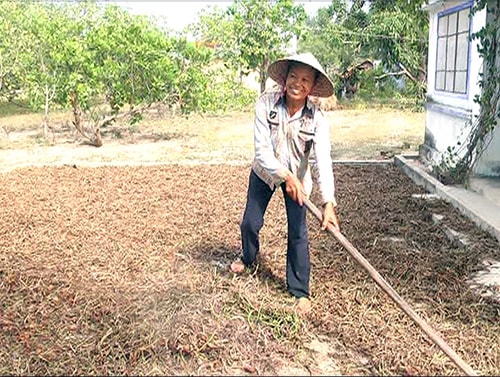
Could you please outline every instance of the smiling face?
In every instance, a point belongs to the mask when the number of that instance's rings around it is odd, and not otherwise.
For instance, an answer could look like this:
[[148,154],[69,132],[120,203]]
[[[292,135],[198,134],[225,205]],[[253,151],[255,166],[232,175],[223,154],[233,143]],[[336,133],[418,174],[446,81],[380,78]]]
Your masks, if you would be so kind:
[[285,83],[287,102],[289,103],[300,104],[304,104],[307,97],[311,92],[315,84],[316,78],[316,71],[312,68],[310,66],[298,63],[291,63]]

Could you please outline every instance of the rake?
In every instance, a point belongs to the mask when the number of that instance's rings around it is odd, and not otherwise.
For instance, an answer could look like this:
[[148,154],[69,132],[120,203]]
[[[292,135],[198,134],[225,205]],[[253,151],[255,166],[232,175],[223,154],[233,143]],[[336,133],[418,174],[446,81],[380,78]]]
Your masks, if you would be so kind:
[[[391,298],[425,333],[463,372],[469,376],[477,376],[477,373],[464,361],[460,357],[438,334],[435,330],[420,317],[410,306],[406,301],[402,299],[399,295],[384,279],[378,272],[363,256],[351,243],[343,234],[330,224],[326,230],[337,239],[357,262],[365,269],[372,278]],[[322,223],[322,212],[308,199],[304,197],[304,203],[309,211]]]

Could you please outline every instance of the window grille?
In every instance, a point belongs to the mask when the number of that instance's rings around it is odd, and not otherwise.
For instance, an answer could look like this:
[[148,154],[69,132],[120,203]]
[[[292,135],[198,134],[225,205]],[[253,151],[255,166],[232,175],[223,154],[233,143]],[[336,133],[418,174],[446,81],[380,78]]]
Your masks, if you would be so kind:
[[438,21],[437,54],[436,71],[435,90],[452,93],[463,94],[467,94],[467,86],[469,63],[470,20],[471,6],[438,16]]

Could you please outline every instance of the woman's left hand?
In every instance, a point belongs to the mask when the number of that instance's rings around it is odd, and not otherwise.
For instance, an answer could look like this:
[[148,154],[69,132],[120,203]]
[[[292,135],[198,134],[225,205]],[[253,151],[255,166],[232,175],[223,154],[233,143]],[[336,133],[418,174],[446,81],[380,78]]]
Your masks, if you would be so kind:
[[339,232],[340,230],[340,225],[338,217],[336,213],[335,208],[331,202],[327,202],[323,207],[323,217],[321,227],[322,230],[326,230],[329,224],[333,225]]

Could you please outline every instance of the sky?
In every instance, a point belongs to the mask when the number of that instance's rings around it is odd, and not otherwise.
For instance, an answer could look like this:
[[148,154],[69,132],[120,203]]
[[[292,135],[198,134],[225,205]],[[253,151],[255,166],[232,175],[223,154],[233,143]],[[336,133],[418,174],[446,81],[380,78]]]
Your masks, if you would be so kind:
[[[152,15],[166,18],[167,28],[180,32],[184,27],[197,20],[197,14],[204,8],[211,6],[215,6],[223,8],[232,4],[231,0],[219,1],[189,1],[116,1],[115,3],[127,9],[134,14]],[[296,2],[304,5],[305,10],[311,15],[316,14],[317,9],[328,6],[332,0],[303,0]]]

